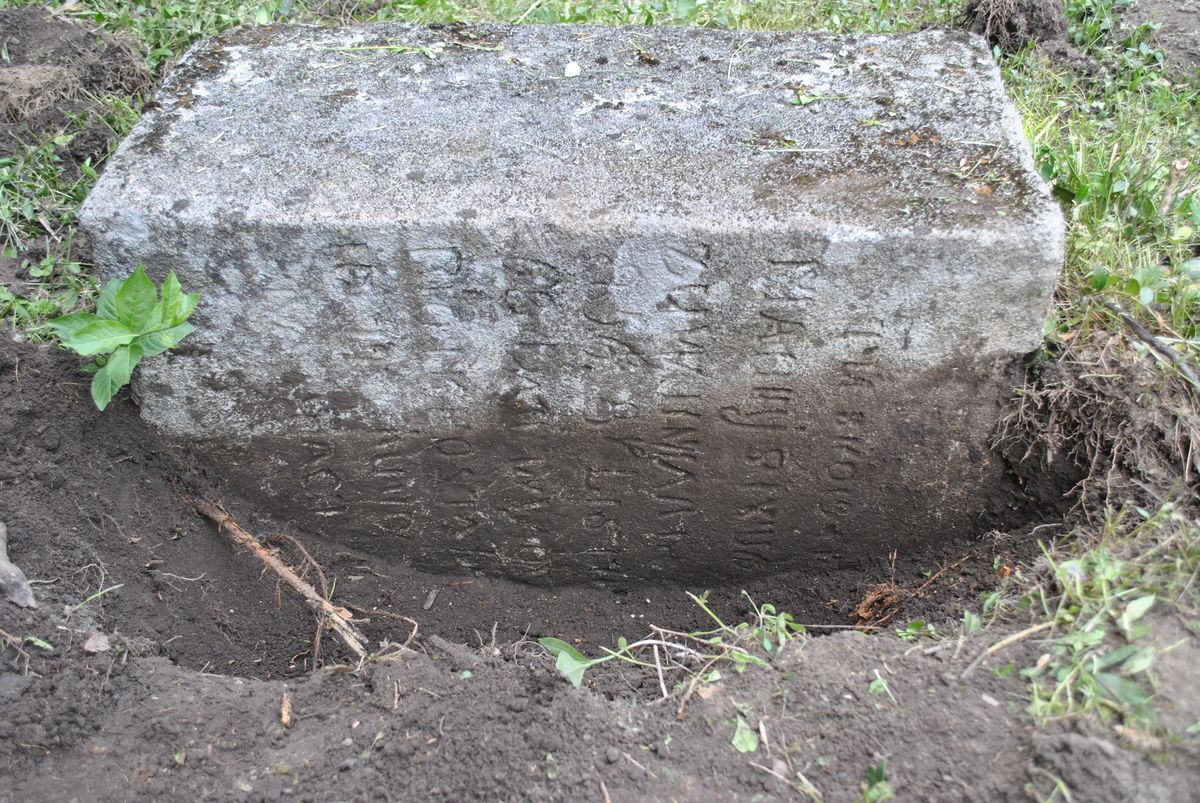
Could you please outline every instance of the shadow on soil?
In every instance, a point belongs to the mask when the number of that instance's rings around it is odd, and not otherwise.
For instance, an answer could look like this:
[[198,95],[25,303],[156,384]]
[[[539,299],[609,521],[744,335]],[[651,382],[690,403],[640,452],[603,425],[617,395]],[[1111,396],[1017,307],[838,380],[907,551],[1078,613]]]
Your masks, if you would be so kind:
[[[1034,640],[1018,644],[964,680],[961,673],[1004,629],[947,640],[902,641],[890,632],[918,617],[953,635],[960,612],[1010,572],[1031,570],[1039,539],[1060,532],[1061,518],[1032,533],[996,534],[935,552],[878,559],[864,571],[812,578],[777,576],[744,587],[755,600],[772,602],[828,637],[795,640],[764,666],[738,673],[729,665],[679,712],[678,697],[662,701],[656,672],[605,665],[575,690],[559,675],[536,637],[558,635],[594,656],[621,636],[638,638],[654,623],[689,632],[709,623],[679,587],[631,587],[620,593],[586,587],[547,590],[483,577],[425,575],[298,534],[336,586],[335,602],[417,619],[422,629],[409,649],[379,648],[386,656],[359,664],[326,632],[318,670],[312,671],[314,618],[296,597],[189,508],[186,499],[219,498],[257,535],[274,529],[222,488],[220,476],[146,427],[124,395],[103,415],[94,409],[75,359],[51,346],[33,346],[5,338],[0,345],[0,519],[8,524],[12,557],[34,582],[39,608],[0,607],[0,630],[7,643],[0,669],[0,757],[10,769],[0,800],[38,800],[85,799],[485,799],[706,800],[795,799],[818,789],[826,800],[857,800],[869,768],[885,764],[889,784],[903,795],[926,800],[1021,800],[1050,794],[1059,778],[1090,800],[1184,800],[1186,775],[1095,736],[1065,728],[1037,729],[1025,713],[1029,692],[1013,669],[1033,664],[1042,648]],[[711,606],[729,624],[749,620],[753,611],[739,588],[712,589]],[[374,644],[405,642],[409,626],[379,613],[361,625]],[[740,721],[757,737],[754,751],[740,753],[732,743]],[[1025,429],[1056,417],[1032,407],[1019,413]],[[1063,439],[1058,458],[1070,464],[1087,457]],[[879,637],[845,629],[859,621],[882,626]],[[1010,432],[1011,450],[1024,444]]]

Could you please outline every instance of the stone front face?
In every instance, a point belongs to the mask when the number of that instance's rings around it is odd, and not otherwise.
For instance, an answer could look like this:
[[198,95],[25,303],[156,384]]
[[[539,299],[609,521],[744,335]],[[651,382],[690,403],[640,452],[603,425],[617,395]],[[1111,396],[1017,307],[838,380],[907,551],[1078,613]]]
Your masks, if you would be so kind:
[[429,569],[467,568],[542,582],[665,578],[693,580],[846,564],[924,542],[982,532],[1006,506],[1002,466],[986,445],[1026,353],[1037,347],[1062,257],[1062,219],[1034,176],[1026,141],[985,46],[951,33],[840,38],[667,29],[379,26],[343,29],[247,28],[194,48],[114,158],[82,211],[103,273],[122,276],[141,260],[159,279],[171,270],[202,297],[195,334],[179,352],[146,362],[137,385],[145,419],[217,458],[238,490],[295,526]]

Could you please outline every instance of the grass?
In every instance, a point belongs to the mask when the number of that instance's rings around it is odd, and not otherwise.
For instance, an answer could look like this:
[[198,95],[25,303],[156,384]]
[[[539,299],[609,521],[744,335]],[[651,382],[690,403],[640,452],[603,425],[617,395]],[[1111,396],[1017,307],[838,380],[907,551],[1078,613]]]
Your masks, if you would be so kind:
[[1031,712],[1045,721],[1091,711],[1104,715],[1117,714],[1126,722],[1152,728],[1151,692],[1146,675],[1156,656],[1148,642],[1149,630],[1145,617],[1154,609],[1181,600],[1200,563],[1200,550],[1186,531],[1191,525],[1172,504],[1155,511],[1123,511],[1111,516],[1098,540],[1073,554],[1061,544],[1057,551],[1068,553],[1064,559],[1048,553],[1047,558],[1053,571],[1054,592],[1040,586],[1030,593],[1039,615],[1063,627],[1063,633],[1050,647],[1049,657],[1023,672],[1035,680]]
[[1043,723],[1092,716],[1132,733],[1177,738],[1159,728],[1155,699],[1155,681],[1150,671],[1156,660],[1153,625],[1158,615],[1182,616],[1194,634],[1200,634],[1197,579],[1200,574],[1200,533],[1192,513],[1170,501],[1153,510],[1132,505],[1109,511],[1098,529],[1079,528],[1069,536],[1043,547],[1048,573],[1042,578],[1013,583],[1008,592],[991,592],[985,599],[984,609],[1009,620],[1027,611],[1038,628],[1052,628],[1043,653],[1034,664],[1021,670],[1031,687],[1030,713]]
[[[89,306],[97,288],[92,274],[72,256],[77,212],[99,173],[88,160],[77,165],[63,155],[88,122],[84,116],[76,116],[61,130],[25,145],[16,155],[0,159],[0,251],[7,260],[18,261],[25,279],[18,293],[8,286],[0,286],[0,317],[38,341],[49,336],[45,320]],[[98,102],[104,113],[101,121],[118,138],[129,132],[138,118],[135,98],[109,97]]]
[[[1051,183],[1069,221],[1067,263],[1039,361],[1078,361],[1098,338],[1131,360],[1155,361],[1161,382],[1176,382],[1177,370],[1130,334],[1110,305],[1115,302],[1193,367],[1200,359],[1200,168],[1187,160],[1200,152],[1200,85],[1169,78],[1145,31],[1117,33],[1118,5],[1112,0],[1067,0],[1071,41],[1105,67],[1093,75],[1053,64],[1032,51],[999,57],[1007,89],[1023,115],[1040,173]],[[1169,503],[1136,505],[1114,498],[1096,526],[1083,527],[1046,548],[1047,576],[1025,578],[987,601],[985,614],[1026,616],[1053,625],[1046,658],[1024,671],[1031,684],[1031,711],[1043,720],[1089,715],[1153,728],[1152,653],[1145,628],[1161,610],[1174,610],[1195,622],[1199,598],[1200,530],[1188,509]],[[370,2],[319,0],[129,2],[125,0],[81,0],[63,12],[81,23],[132,39],[150,72],[158,78],[193,41],[243,23],[359,21],[455,21],[586,22],[608,24],[684,24],[740,29],[803,29],[835,33],[901,31],[951,23],[960,5],[954,0],[510,0]],[[47,257],[24,267],[29,278],[23,295],[0,289],[0,315],[33,338],[45,336],[44,319],[88,305],[95,281],[72,256],[74,213],[94,179],[94,165],[72,174],[61,155],[71,129],[29,144],[22,154],[0,162],[0,236],[7,254],[18,254],[33,241],[48,239]],[[108,99],[113,130],[126,132],[136,117],[136,97]],[[901,631],[906,639],[928,636],[923,623]],[[0,7],[30,4],[29,0],[0,0]],[[978,619],[964,619],[964,629],[980,627]],[[617,650],[632,658],[629,644]]]

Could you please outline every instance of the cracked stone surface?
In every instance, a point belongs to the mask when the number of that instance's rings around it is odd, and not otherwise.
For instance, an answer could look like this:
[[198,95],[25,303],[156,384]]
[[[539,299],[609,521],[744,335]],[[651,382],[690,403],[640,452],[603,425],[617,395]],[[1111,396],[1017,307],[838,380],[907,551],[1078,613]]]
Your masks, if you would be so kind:
[[1038,347],[1063,255],[1063,219],[1036,175],[1021,124],[982,41],[952,32],[839,37],[661,28],[385,25],[334,29],[295,27],[243,28],[193,48],[110,163],[81,213],[103,275],[124,276],[139,261],[158,279],[171,270],[202,297],[196,332],[178,352],[146,363],[135,386],[147,421],[219,459],[238,489],[292,525],[432,569],[476,570],[544,583],[662,578],[691,581],[853,563],[917,543],[975,535],[1005,520],[1013,495],[988,441],[1028,353]]

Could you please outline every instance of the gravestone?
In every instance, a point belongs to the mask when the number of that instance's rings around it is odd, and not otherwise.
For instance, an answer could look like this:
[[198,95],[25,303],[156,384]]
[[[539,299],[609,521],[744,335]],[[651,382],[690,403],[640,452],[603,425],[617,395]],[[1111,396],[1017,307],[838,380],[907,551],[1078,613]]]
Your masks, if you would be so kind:
[[1019,379],[1023,356],[1038,347],[1063,255],[1063,220],[1035,174],[1020,122],[984,43],[957,33],[838,37],[660,28],[393,25],[345,28],[245,28],[196,46],[172,73],[155,103],[109,163],[81,214],[103,275],[124,276],[139,261],[159,280],[170,270],[201,296],[196,332],[178,352],[146,362],[135,385],[145,420],[213,457],[242,495],[298,528],[427,569],[477,570],[542,583],[671,579],[697,582],[784,570],[819,571],[981,531],[1002,518],[1011,494],[988,438]]

